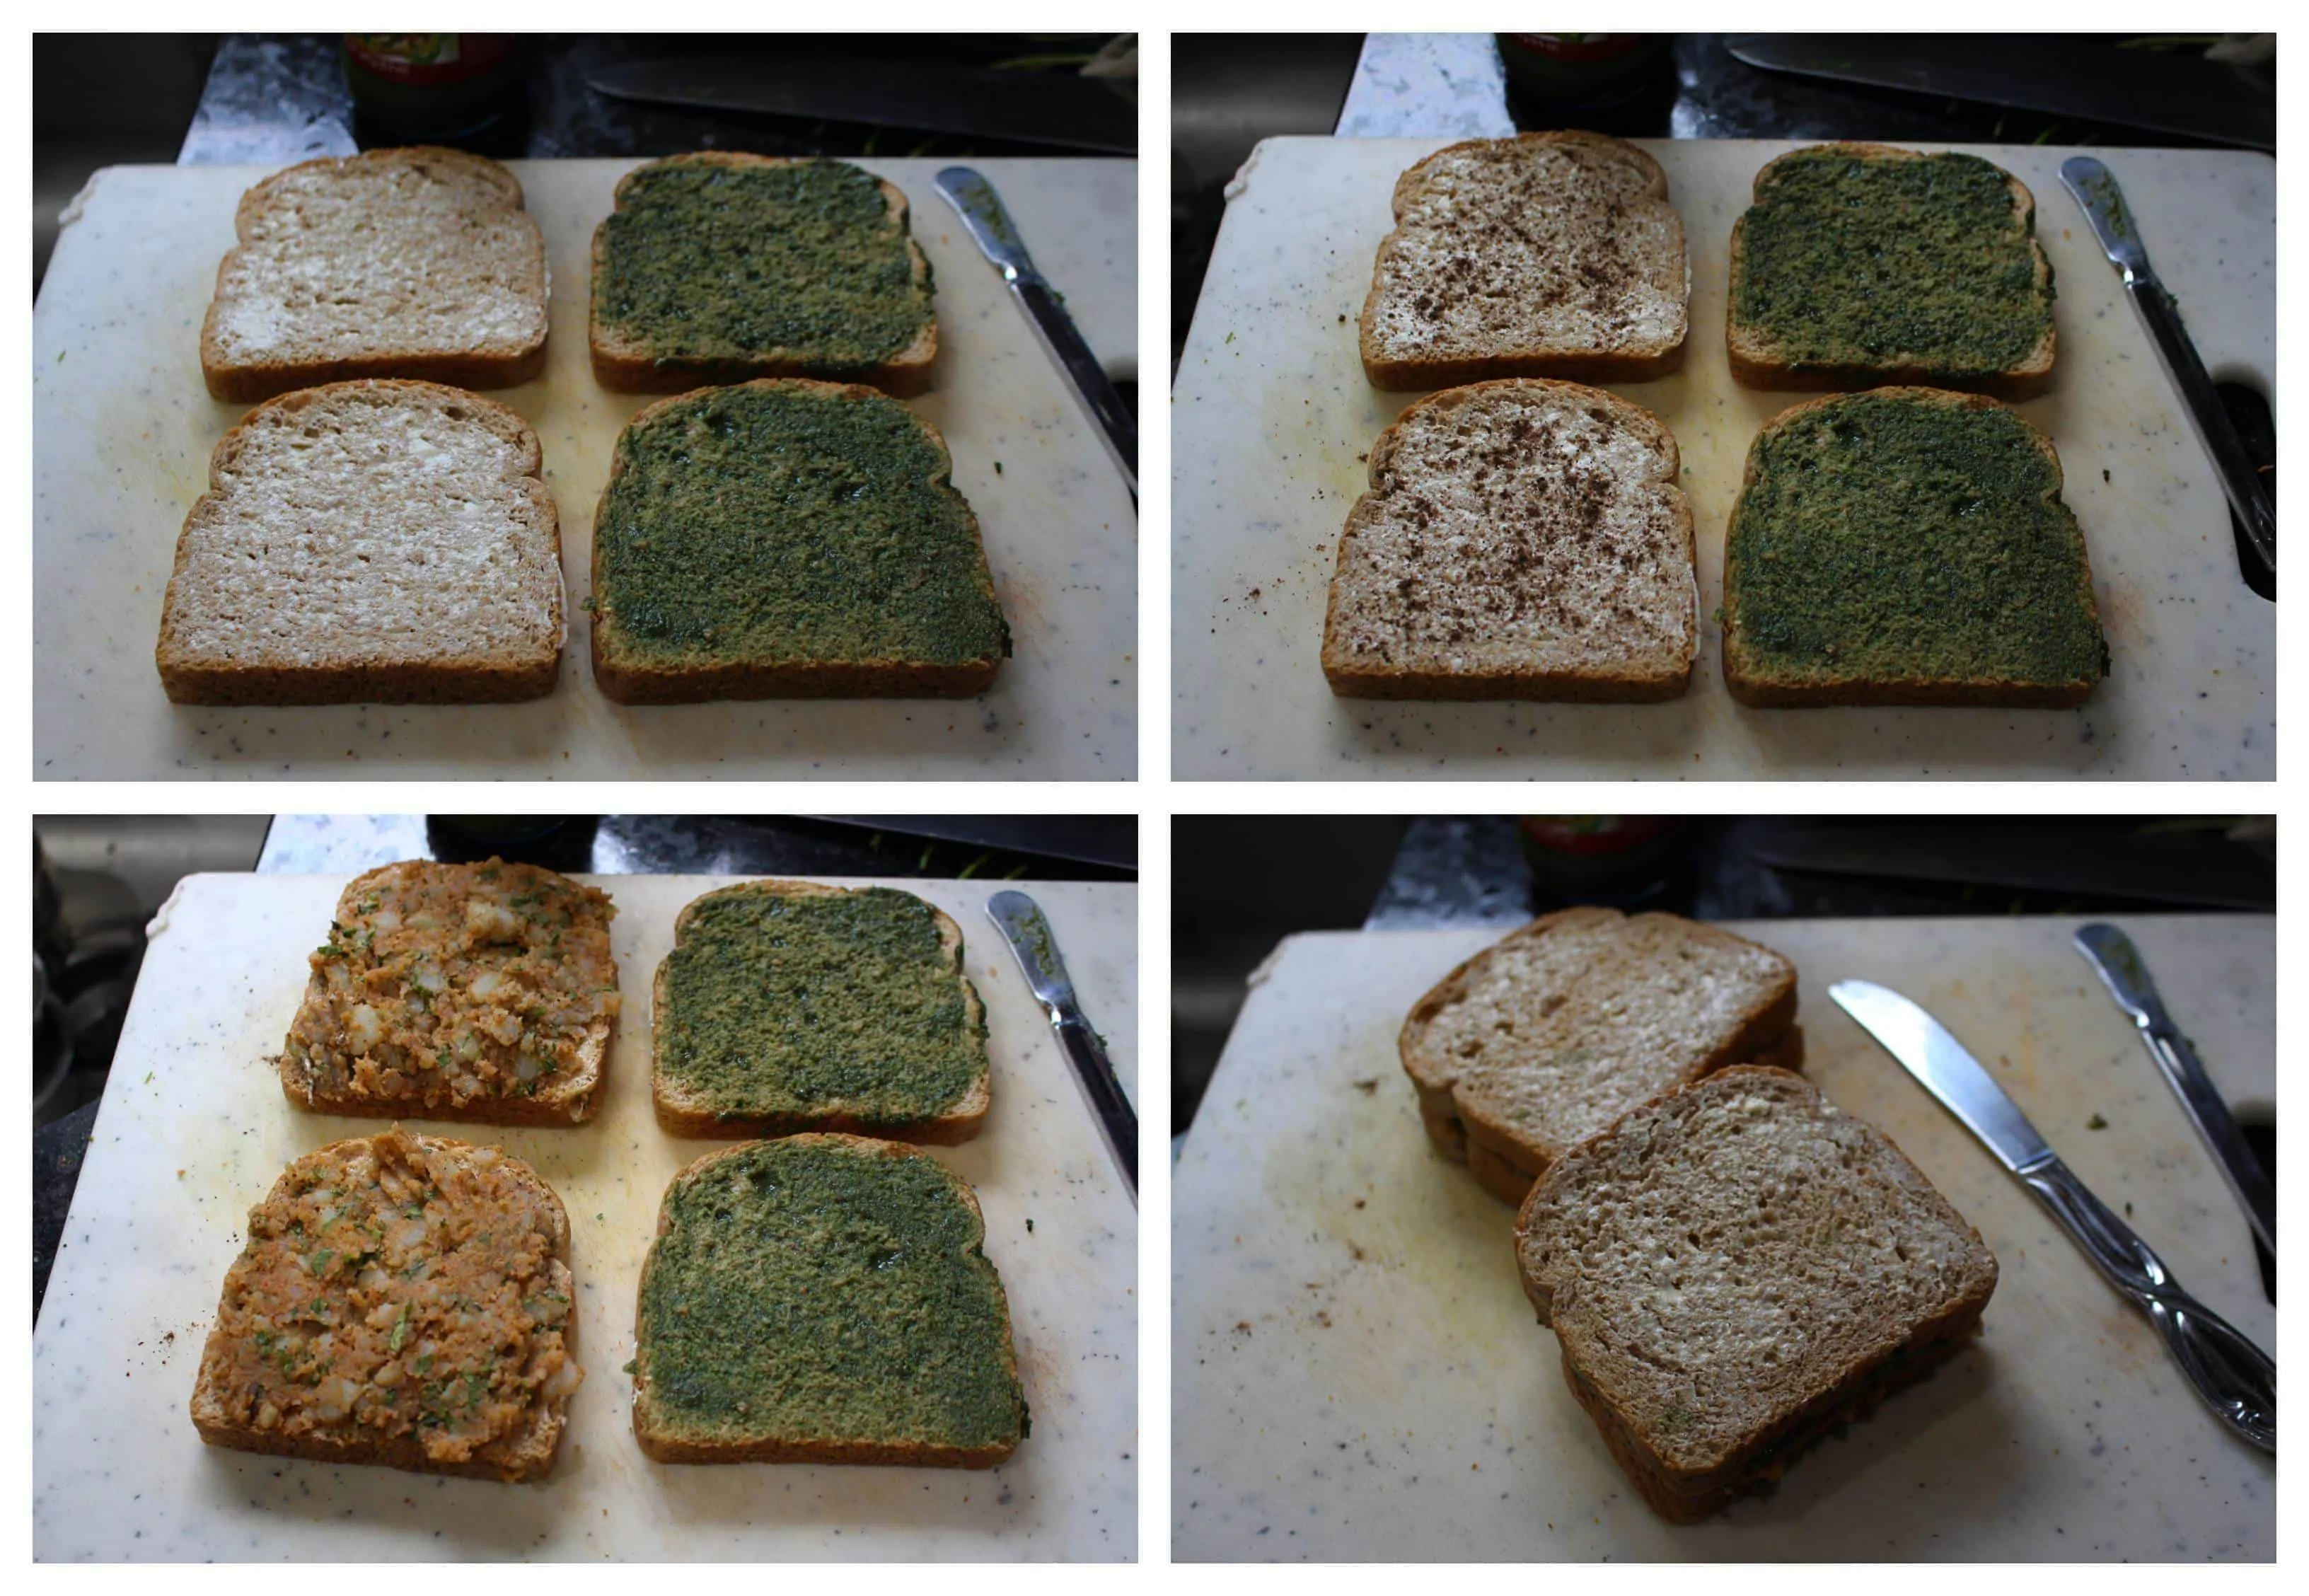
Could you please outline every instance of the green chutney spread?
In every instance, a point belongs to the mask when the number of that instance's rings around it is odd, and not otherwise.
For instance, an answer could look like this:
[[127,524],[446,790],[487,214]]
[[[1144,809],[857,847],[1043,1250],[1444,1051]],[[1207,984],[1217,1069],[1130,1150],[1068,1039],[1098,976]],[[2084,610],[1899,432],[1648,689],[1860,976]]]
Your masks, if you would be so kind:
[[2053,325],[2051,273],[2038,281],[2039,256],[2033,241],[2033,207],[2016,213],[2006,172],[1969,154],[1937,154],[1913,160],[1871,158],[1829,150],[1786,157],[1772,165],[1743,220],[1731,291],[1734,325],[1754,334],[1776,358],[1798,369],[1900,364],[1953,380],[2008,372],[2026,360]]
[[676,160],[642,169],[630,178],[604,228],[595,292],[595,317],[604,330],[644,346],[663,362],[741,360],[780,351],[816,375],[839,375],[886,362],[908,348],[933,318],[931,285],[926,274],[920,282],[904,226],[890,213],[876,178],[848,163],[824,160],[760,167]]
[[904,892],[880,889],[805,897],[742,888],[709,895],[692,905],[667,965],[658,1064],[667,1079],[730,1118],[809,1115],[834,1104],[869,1125],[897,1127],[936,1116],[956,1104],[988,1071],[984,1018],[965,977],[942,945],[936,914],[927,903]]
[[1815,405],[1760,434],[1727,535],[1727,588],[1734,627],[1753,670],[1792,682],[1993,681],[2038,685],[2091,683],[2106,674],[2108,656],[2094,604],[2086,547],[2075,516],[2060,498],[2057,467],[2027,423],[2003,406],[1967,407],[1882,392],[1851,395]]
[[664,1232],[653,1242],[640,1295],[638,1369],[666,1423],[702,1436],[908,1443],[974,1449],[1016,1442],[1028,1424],[1012,1355],[1002,1285],[982,1249],[982,1227],[956,1180],[933,1158],[886,1156],[812,1138],[752,1143],[677,1180],[666,1199]]
[[641,664],[888,662],[956,665],[1007,655],[1010,638],[986,567],[975,518],[950,481],[950,461],[907,406],[885,395],[830,393],[812,384],[770,380],[705,391],[670,403],[624,431],[595,531],[595,607],[613,620],[618,648]]

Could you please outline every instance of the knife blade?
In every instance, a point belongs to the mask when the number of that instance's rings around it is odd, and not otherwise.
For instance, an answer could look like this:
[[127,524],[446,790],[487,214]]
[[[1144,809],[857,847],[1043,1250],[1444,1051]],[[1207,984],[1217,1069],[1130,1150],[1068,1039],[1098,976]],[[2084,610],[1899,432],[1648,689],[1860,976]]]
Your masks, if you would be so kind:
[[2108,260],[2114,265],[2170,380],[2174,383],[2255,557],[2273,577],[2276,567],[2274,503],[2267,486],[2244,447],[2183,323],[2175,301],[2155,273],[2120,186],[2103,161],[2078,155],[2062,163],[2062,180],[2084,212]]
[[1868,981],[1845,980],[1830,984],[1829,995],[1987,1147],[2069,1235],[2107,1282],[2148,1318],[2201,1398],[2231,1432],[2263,1452],[2275,1453],[2275,1375],[2273,1360],[2248,1339],[2181,1288],[2157,1253],[2074,1175],[1978,1062],[1927,1011],[1896,992]]
[[2274,1253],[2275,1200],[2272,1184],[2190,1042],[2173,1021],[2133,943],[2119,928],[2097,922],[2077,931],[2072,941],[2099,975],[2118,1006],[2131,1017],[2152,1058],[2187,1113],[2262,1245]]
[[1106,1054],[1103,1039],[1083,1012],[1045,915],[1032,897],[1015,889],[996,893],[987,903],[987,913],[1007,941],[1032,992],[1042,1003],[1136,1202],[1137,1126],[1136,1115]]
[[1082,404],[1096,424],[1134,499],[1137,493],[1137,422],[1077,330],[1060,297],[1034,266],[1022,238],[992,186],[973,168],[949,167],[938,173],[936,184],[986,258],[1000,272],[1047,350],[1070,380]]

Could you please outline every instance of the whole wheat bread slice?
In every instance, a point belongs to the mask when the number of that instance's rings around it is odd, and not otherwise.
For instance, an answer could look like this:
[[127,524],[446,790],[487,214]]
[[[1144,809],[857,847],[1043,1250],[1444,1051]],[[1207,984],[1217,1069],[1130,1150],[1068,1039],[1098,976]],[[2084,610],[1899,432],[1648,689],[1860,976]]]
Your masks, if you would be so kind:
[[[2010,195],[2009,240],[2026,262],[2025,281],[1995,301],[1999,308],[2042,320],[2033,339],[1993,369],[1981,369],[1942,350],[1923,345],[1832,357],[1793,351],[1784,337],[1744,311],[1751,274],[1765,268],[1751,257],[1748,213],[1735,222],[1730,247],[1730,301],[1726,324],[1728,359],[1736,382],[1765,389],[1846,388],[1911,384],[1966,389],[2018,401],[2049,388],[2058,342],[2052,315],[2053,269],[2035,233],[2035,204],[2030,190],[2013,175],[1993,168]],[[1821,213],[1822,226],[1846,230],[1849,249],[1813,280],[1791,285],[1784,291],[1789,303],[1818,305],[1818,292],[1890,279],[1878,286],[1888,317],[1934,280],[1983,292],[1993,275],[1970,258],[1905,256],[1896,263],[1883,257],[1884,241],[1852,231],[1853,195],[1846,202]],[[1762,203],[1777,181],[1807,162],[1851,159],[1858,168],[1923,161],[1977,161],[1976,157],[1920,152],[1881,143],[1854,142],[1812,146],[1786,153],[1763,166],[1753,181],[1753,199]],[[1890,242],[1898,249],[1907,235],[1923,240],[1923,230],[1894,228]],[[1875,336],[1885,336],[1883,317],[1879,319]]]
[[236,212],[237,245],[224,256],[201,337],[201,360],[209,391],[217,399],[246,403],[317,385],[364,377],[412,377],[466,387],[505,387],[529,381],[543,370],[548,327],[548,271],[541,232],[525,211],[519,180],[497,161],[441,147],[412,147],[307,161],[270,177],[246,191]]
[[1559,1159],[1526,1201],[1517,1224],[1518,1264],[1540,1319],[1558,1336],[1566,1379],[1639,1493],[1664,1517],[1691,1522],[1774,1478],[1803,1446],[1962,1347],[1996,1285],[1997,1262],[1982,1238],[1882,1132],[1839,1111],[1801,1077],[1777,1070],[1735,1066],[1637,1110]]
[[[983,1250],[984,1218],[974,1191],[930,1155],[899,1142],[842,1135],[806,1134],[717,1150],[688,1166],[668,1188],[637,1293],[633,1429],[644,1454],[662,1463],[798,1462],[990,1468],[1007,1461],[1030,1429],[1004,1288]],[[783,1346],[757,1339],[772,1331],[786,1335]]]
[[1635,382],[1664,376],[1681,365],[1688,326],[1689,272],[1682,221],[1668,202],[1665,176],[1651,155],[1623,141],[1584,132],[1552,132],[1461,143],[1431,154],[1401,175],[1393,190],[1394,229],[1381,244],[1358,329],[1367,380],[1383,390],[1420,390],[1505,377],[1556,377],[1590,382]]
[[933,1145],[956,1145],[978,1135],[990,1106],[990,1069],[986,1065],[984,1004],[962,967],[963,934],[952,918],[934,906],[912,898],[935,925],[941,968],[929,977],[958,995],[957,1033],[978,1057],[974,1075],[954,1099],[931,1112],[897,1119],[860,1099],[835,1097],[797,1102],[783,1109],[765,1108],[758,1097],[790,1096],[773,1060],[759,1060],[759,1075],[748,1092],[735,1092],[686,1077],[680,1060],[679,1028],[711,1019],[685,1013],[673,989],[673,966],[696,918],[717,904],[747,899],[831,900],[863,896],[856,891],[804,880],[768,880],[743,883],[704,895],[685,906],[675,924],[676,950],[659,965],[653,986],[653,1100],[658,1122],[669,1134],[700,1137],[765,1137],[810,1132],[857,1133]]
[[[614,231],[607,220],[596,229],[592,247],[589,347],[596,379],[605,389],[632,393],[683,393],[703,385],[731,383],[763,377],[807,377],[866,384],[902,398],[928,391],[938,347],[937,323],[931,317],[904,348],[869,365],[842,365],[810,349],[783,346],[749,349],[721,359],[670,350],[646,334],[620,324],[606,302],[604,289]],[[739,152],[713,151],[679,155],[638,167],[618,181],[614,207],[622,211],[645,173],[670,167],[719,168],[734,171],[804,165],[817,158],[770,157]],[[933,291],[932,268],[910,233],[909,204],[903,192],[886,180],[877,179],[886,207],[886,227],[901,240],[912,262],[913,283],[927,308]],[[734,214],[723,219],[734,243],[749,229],[774,228],[774,219],[748,220]],[[739,269],[734,265],[719,282],[698,283],[699,291],[735,291]]]
[[1699,638],[1692,518],[1673,436],[1651,413],[1601,390],[1553,380],[1510,378],[1449,390],[1419,401],[1382,434],[1369,456],[1370,488],[1351,511],[1341,537],[1326,617],[1321,664],[1334,694],[1348,698],[1656,702],[1682,695],[1687,687]]
[[[211,1445],[272,1455],[510,1481],[540,1479],[552,1470],[571,1396],[579,1384],[569,1226],[559,1197],[526,1165],[491,1148],[407,1132],[398,1125],[375,1137],[336,1141],[294,1160],[250,1216],[247,1244],[228,1272],[189,1405],[196,1432]],[[462,1433],[476,1417],[467,1375],[490,1381],[489,1408],[511,1408],[486,1436]],[[349,1412],[326,1407],[338,1380],[358,1393]],[[372,1250],[367,1271],[342,1261],[345,1247]]]
[[1725,539],[1723,629],[1725,685],[1739,702],[1760,707],[1882,705],[2069,708],[2082,704],[2110,669],[2087,548],[2077,519],[2062,498],[2062,464],[2050,440],[2017,412],[1983,395],[1916,387],[1889,387],[1807,401],[1781,412],[1752,441]]
[[1431,1138],[1450,1157],[1452,1134],[1438,1123],[1455,1120],[1471,1166],[1480,1147],[1486,1185],[1507,1195],[1511,1172],[1529,1184],[1572,1146],[1633,1107],[1719,1069],[1763,1056],[1801,1062],[1794,970],[1779,954],[1728,932],[1673,915],[1582,907],[1543,916],[1455,968],[1413,1007],[1398,1040]]
[[220,441],[210,464],[210,488],[186,516],[165,596],[155,664],[173,702],[210,705],[484,702],[540,698],[554,689],[565,631],[558,509],[541,477],[541,452],[534,431],[506,406],[461,390],[415,380],[359,380],[298,391],[257,407]]

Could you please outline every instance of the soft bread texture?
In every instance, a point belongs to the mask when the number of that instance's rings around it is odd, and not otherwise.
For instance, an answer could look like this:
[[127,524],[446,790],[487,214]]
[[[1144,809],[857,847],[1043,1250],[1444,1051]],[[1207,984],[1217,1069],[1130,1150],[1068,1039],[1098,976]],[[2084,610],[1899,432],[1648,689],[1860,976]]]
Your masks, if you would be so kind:
[[1544,915],[1455,968],[1414,1005],[1402,1029],[1398,1048],[1431,1137],[1446,1157],[1464,1157],[1489,1188],[1514,1201],[1570,1148],[1634,1107],[1731,1064],[1769,1055],[1777,1062],[1801,1063],[1794,970],[1779,954],[1728,932],[1673,915],[1582,907]]
[[359,380],[298,391],[259,406],[220,441],[210,464],[211,486],[186,517],[166,593],[156,662],[167,696],[177,704],[254,705],[497,701],[544,697],[554,689],[565,632],[558,509],[541,477],[541,452],[534,431],[505,405],[455,388],[408,380]]
[[[988,1469],[1007,1461],[1024,1436],[981,1447],[945,1444],[893,1433],[878,1435],[789,1434],[765,1428],[751,1434],[704,1431],[669,1411],[659,1389],[665,1375],[647,1336],[645,1311],[637,1305],[633,1427],[641,1450],[655,1462],[685,1463],[808,1462]],[[782,1147],[820,1146],[870,1159],[919,1159],[943,1174],[948,1194],[969,1214],[973,1267],[995,1273],[982,1253],[983,1213],[973,1188],[927,1154],[904,1143],[856,1136],[809,1134],[783,1139]],[[662,1239],[671,1232],[675,1193],[682,1187],[711,1177],[717,1165],[745,1156],[760,1143],[747,1143],[705,1155],[678,1174],[662,1205],[656,1235]],[[1020,1385],[1007,1297],[996,1277],[993,1290],[1001,1308],[999,1356],[1014,1392]],[[637,1299],[645,1304],[660,1253],[654,1244],[644,1263]]]
[[[933,317],[903,351],[872,366],[834,372],[803,351],[778,348],[751,351],[743,359],[716,360],[670,353],[605,321],[601,294],[610,233],[606,223],[596,229],[591,259],[593,287],[589,320],[589,349],[597,382],[615,392],[681,394],[701,386],[779,377],[835,378],[864,384],[901,398],[922,394],[930,388],[938,350],[938,326]],[[734,169],[800,164],[817,158],[770,157],[739,152],[706,152],[679,155],[637,168],[619,180],[613,204],[620,209],[640,173],[662,165],[717,165]],[[891,225],[903,235],[913,265],[913,282],[927,293],[932,282],[929,260],[910,236],[910,207],[903,192],[886,180],[878,180]]]
[[[254,1239],[225,1279],[219,1317],[209,1335],[190,1405],[191,1418],[203,1443],[229,1449],[332,1463],[385,1466],[420,1472],[517,1482],[542,1479],[551,1472],[566,1421],[568,1400],[583,1375],[575,1366],[578,1314],[571,1311],[558,1324],[567,1368],[561,1378],[543,1381],[530,1411],[519,1426],[457,1458],[429,1452],[418,1434],[387,1436],[363,1424],[342,1424],[290,1434],[282,1425],[263,1427],[240,1418],[228,1386],[238,1338],[259,1331],[238,1298],[241,1279],[258,1243]],[[383,1135],[333,1142],[299,1158],[282,1173],[267,1199],[267,1206],[292,1193],[307,1168],[374,1167],[387,1147],[428,1168],[453,1210],[449,1225],[469,1230],[515,1222],[542,1225],[549,1250],[542,1280],[574,1302],[568,1221],[559,1196],[527,1165],[492,1148],[405,1132],[397,1124]],[[499,1181],[514,1192],[516,1206],[489,1201],[484,1185]]]
[[1367,380],[1383,390],[1420,390],[1503,377],[1558,377],[1587,381],[1640,381],[1665,375],[1681,365],[1688,326],[1689,271],[1682,221],[1668,202],[1665,173],[1648,153],[1619,140],[1583,132],[1552,132],[1461,143],[1435,152],[1401,174],[1392,195],[1396,226],[1380,246],[1358,334]]
[[[597,534],[593,546],[591,658],[595,681],[605,697],[621,704],[640,705],[788,698],[971,698],[993,687],[1003,655],[994,655],[952,663],[895,656],[870,659],[753,658],[666,660],[636,649],[603,582],[603,542]],[[979,521],[951,481],[952,457],[943,435],[927,418],[907,412],[938,463],[934,485],[961,507],[975,554],[972,579],[989,596],[994,590]],[[686,411],[713,390],[700,389],[653,403],[628,420],[596,512],[595,527],[601,526],[628,458],[624,440],[652,426],[684,426]],[[860,384],[832,384],[800,378],[763,378],[745,386],[788,388],[854,403],[895,403],[886,391]]]
[[[859,1104],[832,1099],[804,1114],[772,1115],[738,1112],[724,1099],[670,1075],[667,1068],[665,1027],[653,1022],[653,1101],[659,1123],[669,1134],[695,1137],[769,1137],[814,1132],[861,1134],[931,1145],[957,1145],[977,1136],[990,1107],[990,1069],[982,1069],[961,1098],[938,1114],[901,1125],[861,1117]],[[842,897],[851,890],[804,880],[763,880],[719,889],[691,901],[676,919],[676,947],[700,906],[714,899],[737,896]],[[938,930],[941,950],[962,992],[966,1028],[983,1028],[983,1002],[962,968],[963,936],[959,925],[942,910],[929,905]],[[662,1017],[672,1012],[669,993],[670,957],[657,969],[653,986],[653,1014]]]
[[[1781,390],[1841,389],[1884,385],[1924,384],[1985,393],[2013,401],[2036,396],[2049,389],[2056,351],[2056,333],[2049,318],[2041,336],[2028,353],[2002,372],[1956,375],[1924,355],[1896,356],[1871,362],[1828,363],[1794,360],[1765,330],[1744,323],[1739,317],[1739,282],[1751,267],[1745,249],[1746,214],[1734,224],[1730,247],[1730,276],[1734,286],[1726,325],[1728,360],[1734,380],[1746,386]],[[1928,159],[1921,152],[1877,143],[1841,142],[1790,152],[1764,165],[1753,182],[1752,194],[1760,198],[1780,164],[1830,153],[1884,161],[1910,161]],[[2010,172],[2004,174],[2011,195],[2015,225],[2028,234],[2037,290],[2049,290],[2053,278],[2052,265],[2034,231],[2035,206],[2032,192]]]
[[414,147],[307,161],[264,180],[246,193],[235,214],[238,244],[224,256],[202,334],[201,359],[209,391],[217,399],[246,403],[317,385],[360,377],[411,377],[469,387],[504,387],[527,382],[543,369],[548,325],[548,272],[540,229],[524,211],[521,185],[507,169],[493,160],[442,147]]
[[1975,1329],[1997,1281],[1997,1261],[1981,1237],[1883,1133],[1838,1110],[1801,1077],[1771,1068],[1731,1067],[1637,1111],[1559,1159],[1526,1201],[1517,1224],[1518,1264],[1540,1319],[1558,1336],[1567,1381],[1643,1498],[1665,1518],[1691,1522],[1772,1479],[1802,1447],[1959,1349]]
[[[1862,400],[1912,404],[1928,409],[2004,412],[2027,438],[2050,470],[2048,497],[2059,505],[2063,470],[2052,441],[2020,415],[1985,395],[1921,387],[1881,387],[1864,395],[1834,395],[1793,405],[1769,422],[1751,443],[1726,538],[1722,618],[1724,672],[1727,689],[1737,701],[1754,707],[1811,707],[1843,706],[1976,707],[2063,708],[2083,705],[2106,670],[2106,644],[2098,673],[2057,680],[2027,679],[1985,671],[1950,674],[1913,670],[1864,674],[1850,668],[1801,673],[1762,657],[1751,640],[1753,629],[1769,619],[1753,597],[1740,527],[1751,495],[1765,479],[1767,447],[1777,435]],[[2096,633],[2100,630],[2099,612],[2082,535],[2063,505],[2075,548],[2075,586],[2069,602]],[[1891,493],[1914,490],[1906,480],[1890,480],[1881,487]],[[1909,620],[1911,631],[1929,632],[1929,621]]]
[[1334,694],[1348,698],[1656,702],[1682,695],[1687,687],[1699,638],[1691,507],[1678,482],[1681,458],[1673,434],[1650,412],[1601,390],[1549,379],[1510,378],[1453,389],[1420,400],[1381,434],[1369,458],[1370,488],[1351,511],[1343,532],[1326,617],[1321,664]]

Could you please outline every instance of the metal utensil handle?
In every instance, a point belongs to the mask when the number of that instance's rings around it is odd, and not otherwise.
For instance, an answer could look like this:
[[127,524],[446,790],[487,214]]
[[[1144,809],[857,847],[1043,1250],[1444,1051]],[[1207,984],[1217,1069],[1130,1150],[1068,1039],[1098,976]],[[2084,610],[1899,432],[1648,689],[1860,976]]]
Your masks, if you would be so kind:
[[2060,1159],[2052,1157],[2017,1172],[2039,1201],[2074,1238],[2101,1274],[2154,1324],[2175,1362],[2213,1413],[2241,1439],[2273,1455],[2275,1449],[2275,1370],[2273,1361],[2247,1338],[2182,1288],[2153,1250],[2088,1190]]
[[2227,500],[2241,522],[2256,556],[2273,577],[2276,565],[2274,505],[2264,481],[2253,465],[2182,321],[2173,299],[2153,273],[2127,270],[2123,279],[2149,330],[2160,360],[2179,391],[2201,439],[2211,457]]
[[1136,421],[1046,280],[1013,270],[1005,273],[1044,343],[1067,374],[1103,436],[1134,496],[1137,493]]
[[2274,1187],[2187,1038],[2159,1008],[2135,1020],[2150,1052],[2205,1142],[2216,1164],[2264,1246],[2276,1252]]
[[1122,1089],[1094,1028],[1080,1014],[1062,1015],[1054,1010],[1051,1015],[1059,1038],[1089,1097],[1105,1138],[1136,1202],[1137,1131],[1137,1115]]

